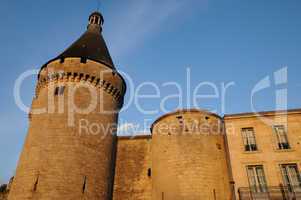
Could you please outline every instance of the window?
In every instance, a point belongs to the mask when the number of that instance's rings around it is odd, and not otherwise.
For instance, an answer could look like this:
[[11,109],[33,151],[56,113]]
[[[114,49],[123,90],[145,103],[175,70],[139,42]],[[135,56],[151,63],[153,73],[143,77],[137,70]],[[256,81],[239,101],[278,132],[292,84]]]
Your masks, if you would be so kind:
[[267,192],[267,185],[264,170],[262,165],[249,165],[251,166],[247,166],[247,172],[250,188],[253,193],[258,193]]
[[276,136],[278,149],[282,150],[285,149],[290,149],[290,147],[287,136],[287,132],[285,126],[281,125],[276,125],[278,126],[274,126],[274,132]]
[[90,24],[100,24],[100,18],[97,16],[92,16],[90,19]]
[[64,94],[65,86],[59,86],[61,87],[56,87],[54,93],[55,96],[62,95]]
[[99,17],[96,17],[95,22],[96,20],[96,24],[99,24]]
[[242,134],[244,143],[245,151],[256,151],[258,150],[257,147],[255,135],[254,130],[253,128],[243,128],[242,130]]
[[86,62],[87,64],[87,58],[83,57],[81,57],[80,62],[85,64]]
[[281,168],[284,184],[287,188],[288,186],[289,191],[292,192],[297,192],[295,191],[301,192],[301,180],[300,173],[299,173],[297,164],[283,164],[282,163]]
[[184,117],[180,116],[175,117],[178,119],[179,123],[183,123],[183,118]]
[[91,24],[94,24],[95,20],[95,16],[92,16],[91,19]]

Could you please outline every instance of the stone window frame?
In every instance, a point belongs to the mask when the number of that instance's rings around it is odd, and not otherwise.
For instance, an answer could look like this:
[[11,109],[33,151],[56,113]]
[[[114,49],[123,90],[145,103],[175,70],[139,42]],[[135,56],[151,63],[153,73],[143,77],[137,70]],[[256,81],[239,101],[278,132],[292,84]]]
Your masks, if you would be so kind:
[[[287,126],[286,126],[282,124],[276,124],[272,126],[273,134],[273,142],[276,150],[279,151],[287,151],[292,150],[292,146],[290,142],[288,134],[288,130]],[[283,143],[281,143],[281,137],[278,132],[277,134],[276,128],[278,127],[282,127],[283,128],[285,133],[284,137],[285,142]]]
[[[244,152],[253,153],[253,152],[257,152],[259,151],[258,144],[256,137],[256,135],[255,128],[253,127],[243,127],[239,130],[241,131],[241,135],[242,139],[243,147]],[[249,136],[244,134],[245,132],[243,131],[248,129],[252,129],[253,136],[251,137],[247,137]],[[250,141],[254,140],[253,141],[253,142]]]
[[[281,179],[284,186],[288,187],[289,191],[291,192],[295,191],[295,188],[297,187],[299,193],[301,190],[301,173],[299,164],[296,162],[288,162],[286,163],[280,163],[279,166],[281,175]],[[284,170],[284,166],[286,170],[286,174],[287,172],[287,167],[289,167],[290,166],[294,166],[296,170],[297,174],[299,178],[299,186],[292,186],[291,187],[291,183],[290,182],[288,186],[287,180],[284,179],[287,178],[291,179],[292,178],[288,178],[292,176],[285,177]]]
[[[265,168],[266,167],[262,164],[249,164],[245,166],[247,178],[250,190],[253,192],[251,193],[267,193],[268,191],[268,187],[267,174]],[[250,168],[252,168],[252,170],[255,180],[255,188],[252,188],[250,178],[251,178],[249,173]],[[262,176],[259,176],[258,171],[258,170],[260,167],[263,173]],[[263,183],[259,183],[263,181],[265,183],[261,184]],[[261,177],[261,179],[259,178]]]

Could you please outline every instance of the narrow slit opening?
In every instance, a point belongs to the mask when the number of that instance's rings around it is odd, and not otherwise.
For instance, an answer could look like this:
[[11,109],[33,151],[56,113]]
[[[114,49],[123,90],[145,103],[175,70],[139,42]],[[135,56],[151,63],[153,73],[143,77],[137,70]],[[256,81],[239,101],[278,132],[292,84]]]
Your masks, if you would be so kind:
[[39,180],[39,175],[38,175],[34,184],[33,191],[36,191],[37,189],[38,184]]
[[86,190],[86,185],[87,177],[85,175],[84,180],[83,187],[82,190],[83,195],[84,194]]
[[149,168],[148,171],[148,177],[151,177],[152,173],[151,175],[151,168]]

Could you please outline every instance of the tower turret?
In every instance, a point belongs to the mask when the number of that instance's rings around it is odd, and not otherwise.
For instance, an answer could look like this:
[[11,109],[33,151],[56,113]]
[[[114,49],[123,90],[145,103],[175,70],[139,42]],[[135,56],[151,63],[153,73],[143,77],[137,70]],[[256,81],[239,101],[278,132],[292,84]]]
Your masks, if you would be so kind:
[[88,30],[89,28],[92,29],[90,28],[94,29],[92,28],[100,29],[101,32],[102,30],[102,26],[104,23],[104,19],[101,13],[97,12],[93,12],[89,17],[89,21]]
[[36,88],[36,94],[33,100],[28,133],[18,165],[9,197],[10,200],[53,199],[99,199],[104,200],[111,199],[111,193],[113,178],[113,170],[118,113],[123,104],[123,100],[126,89],[125,81],[115,68],[101,32],[104,19],[100,13],[94,11],[89,18],[88,29],[79,39],[60,55],[45,64],[40,71]]
[[154,122],[151,129],[152,133],[152,200],[163,199],[181,200],[186,199],[200,199],[204,200],[217,199],[230,199],[230,193],[228,172],[228,168],[225,151],[223,125],[222,119],[218,115],[202,110],[191,109],[187,110],[185,109],[163,115]]

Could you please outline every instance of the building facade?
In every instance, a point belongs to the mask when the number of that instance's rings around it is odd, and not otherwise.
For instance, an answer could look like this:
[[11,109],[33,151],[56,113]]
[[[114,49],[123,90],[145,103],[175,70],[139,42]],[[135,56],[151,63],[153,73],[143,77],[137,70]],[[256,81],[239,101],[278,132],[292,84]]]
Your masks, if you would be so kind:
[[[56,199],[69,200],[81,199],[98,200],[186,200],[280,199],[301,199],[301,110],[235,114],[222,117],[204,110],[184,109],[163,115],[153,123],[150,136],[116,137],[116,127],[118,120],[118,113],[122,106],[126,88],[125,81],[115,68],[101,33],[104,20],[101,14],[97,12],[91,14],[87,31],[69,48],[60,55],[43,66],[39,74],[35,97],[32,104],[29,130],[13,181],[0,197],[6,198],[9,191],[8,200]],[[109,127],[98,134],[87,134],[80,132],[78,124],[82,121]],[[87,112],[82,111],[93,101],[95,106]],[[70,101],[66,101],[71,95],[73,99],[70,113]]]
[[232,171],[233,180],[238,191],[237,195],[242,199],[256,198],[277,199],[276,196],[280,199],[301,199],[301,179],[300,175],[301,163],[301,110],[292,110],[288,111],[251,113],[228,115],[224,117],[227,139],[229,155]]

